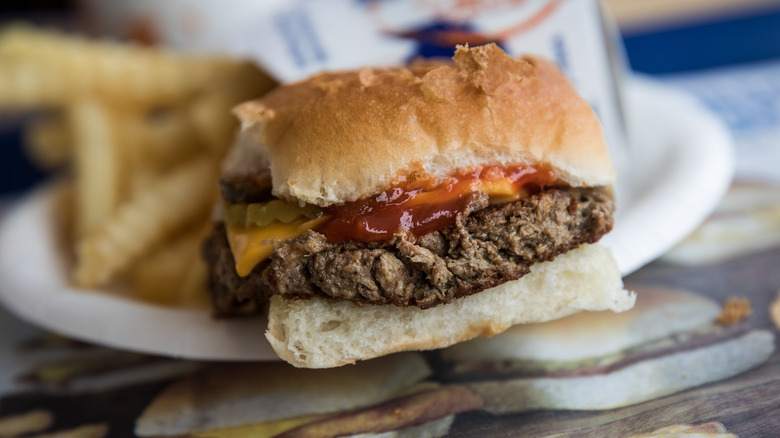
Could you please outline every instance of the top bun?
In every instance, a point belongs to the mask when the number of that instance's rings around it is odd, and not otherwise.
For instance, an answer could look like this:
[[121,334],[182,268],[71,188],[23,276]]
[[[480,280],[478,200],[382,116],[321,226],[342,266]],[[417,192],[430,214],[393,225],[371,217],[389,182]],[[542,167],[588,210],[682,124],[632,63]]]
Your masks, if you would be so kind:
[[225,174],[244,174],[270,170],[275,196],[322,206],[359,199],[376,194],[407,175],[422,171],[437,177],[445,177],[460,169],[481,165],[550,165],[559,179],[574,186],[597,186],[613,184],[615,176],[599,122],[591,109],[553,63],[534,57],[512,58],[494,44],[471,48],[459,45],[453,58],[454,64],[417,64],[406,68],[378,69],[365,68],[359,71],[320,74],[301,82],[279,87],[261,99],[241,104],[234,110],[242,123],[242,134],[225,164]]

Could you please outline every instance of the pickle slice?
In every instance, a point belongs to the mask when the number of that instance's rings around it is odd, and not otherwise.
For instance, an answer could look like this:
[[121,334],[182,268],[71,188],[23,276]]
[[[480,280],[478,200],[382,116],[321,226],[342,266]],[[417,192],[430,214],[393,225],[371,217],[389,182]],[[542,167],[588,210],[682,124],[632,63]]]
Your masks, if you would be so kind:
[[322,213],[320,208],[316,206],[308,204],[302,207],[296,203],[292,203],[277,199],[267,202],[246,204],[242,203],[238,204],[226,204],[225,209],[225,220],[228,225],[241,225],[245,227],[261,227],[269,225],[275,222],[290,223],[303,217],[311,219],[319,217]]

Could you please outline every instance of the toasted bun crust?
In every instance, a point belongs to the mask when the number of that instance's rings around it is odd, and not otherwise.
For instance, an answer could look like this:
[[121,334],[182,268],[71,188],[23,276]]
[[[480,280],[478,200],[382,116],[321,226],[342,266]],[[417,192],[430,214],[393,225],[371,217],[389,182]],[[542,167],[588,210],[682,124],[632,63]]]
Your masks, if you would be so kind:
[[377,193],[410,173],[422,171],[437,177],[447,176],[458,170],[478,165],[551,165],[560,179],[574,186],[612,185],[615,176],[599,122],[594,113],[552,62],[536,58],[513,59],[494,44],[474,48],[458,47],[453,58],[455,64],[429,64],[393,69],[364,69],[360,71],[320,74],[305,81],[280,87],[259,100],[242,104],[234,110],[242,123],[242,134],[224,167],[227,174],[263,172],[269,165],[275,196],[321,205],[352,201]]
[[534,264],[531,273],[519,279],[432,309],[404,308],[392,306],[358,306],[350,302],[334,302],[322,299],[287,300],[275,295],[271,299],[266,336],[276,353],[283,359],[298,367],[329,368],[402,351],[440,348],[480,336],[493,336],[506,330],[514,324],[549,321],[583,310],[603,310],[624,311],[632,307],[636,299],[635,294],[624,290],[617,266],[609,249],[596,244],[582,246],[558,257],[554,261]]

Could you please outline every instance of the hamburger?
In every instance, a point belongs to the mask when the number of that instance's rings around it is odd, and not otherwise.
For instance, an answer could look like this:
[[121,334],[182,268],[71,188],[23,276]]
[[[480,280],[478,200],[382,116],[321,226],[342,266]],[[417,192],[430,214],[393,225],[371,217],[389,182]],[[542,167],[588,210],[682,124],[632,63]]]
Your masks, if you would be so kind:
[[513,58],[493,44],[457,48],[452,63],[419,63],[404,67],[319,74],[302,82],[281,86],[258,100],[242,104],[234,110],[242,124],[235,145],[224,163],[220,184],[224,204],[216,226],[203,249],[210,268],[210,292],[217,316],[268,311],[267,339],[281,358],[299,367],[332,367],[400,351],[440,348],[475,337],[495,335],[515,324],[553,320],[581,310],[627,310],[636,297],[624,289],[611,251],[595,243],[613,227],[615,174],[598,120],[592,110],[552,62],[533,57]]

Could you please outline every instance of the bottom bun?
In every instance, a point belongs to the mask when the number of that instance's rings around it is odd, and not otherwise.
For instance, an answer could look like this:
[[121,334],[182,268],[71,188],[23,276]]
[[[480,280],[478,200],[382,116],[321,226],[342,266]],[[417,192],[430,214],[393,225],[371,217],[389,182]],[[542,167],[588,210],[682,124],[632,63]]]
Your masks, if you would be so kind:
[[480,336],[490,336],[503,332],[514,324],[550,321],[583,310],[603,310],[624,311],[634,306],[635,294],[624,290],[619,270],[609,249],[596,244],[582,246],[558,257],[553,261],[533,265],[531,273],[518,280],[426,310],[411,307],[379,306],[360,306],[344,301],[336,302],[322,299],[288,300],[275,295],[271,300],[267,338],[280,358],[298,367],[329,368],[403,351],[437,349]]

